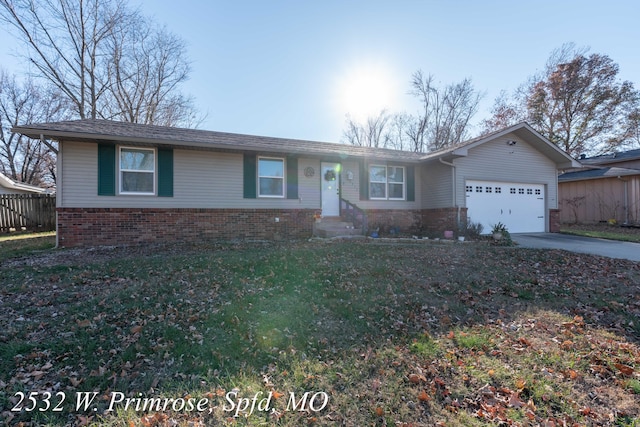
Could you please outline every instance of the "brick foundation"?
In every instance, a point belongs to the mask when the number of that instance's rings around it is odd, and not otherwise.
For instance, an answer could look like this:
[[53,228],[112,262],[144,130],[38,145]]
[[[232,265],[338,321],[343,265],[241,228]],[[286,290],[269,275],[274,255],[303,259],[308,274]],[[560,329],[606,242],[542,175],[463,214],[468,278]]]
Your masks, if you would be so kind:
[[[58,245],[64,247],[134,244],[174,242],[194,242],[212,240],[270,240],[308,238],[313,234],[314,214],[317,210],[311,209],[289,210],[267,209],[174,209],[148,208],[57,208]],[[366,210],[369,230],[380,229],[381,233],[388,234],[392,227],[397,227],[401,233],[427,235],[442,237],[444,230],[458,231],[458,209],[452,208],[423,210]],[[460,208],[460,221],[466,221],[466,208]]]
[[[467,208],[439,208],[437,209],[428,209],[422,210],[422,222],[427,233],[433,236],[442,237],[444,230],[450,230],[457,234],[459,221],[466,224],[467,216]],[[458,216],[458,209],[459,211],[459,219]]]
[[391,227],[397,227],[401,233],[408,234],[413,234],[426,235],[434,237],[442,237],[445,230],[452,230],[456,235],[458,232],[458,220],[466,223],[467,215],[467,208],[460,208],[460,218],[458,218],[458,208],[443,208],[441,209],[409,210],[366,210],[368,222],[369,230],[374,230],[379,227],[381,233],[387,234]]
[[[312,234],[314,209],[292,210],[264,209],[172,209],[112,208],[57,208],[57,221],[58,245],[64,247],[131,244],[190,241],[253,239],[275,240],[289,238],[309,238]],[[275,222],[275,217],[279,218],[279,222]]]
[[379,229],[380,234],[388,234],[391,228],[398,228],[401,233],[406,233],[414,234],[420,232],[422,225],[422,217],[421,210],[386,210],[368,209],[366,212],[369,231]]
[[549,209],[549,221],[548,228],[549,232],[554,233],[559,233],[560,231],[560,224],[561,226],[560,217],[560,210],[558,209]]

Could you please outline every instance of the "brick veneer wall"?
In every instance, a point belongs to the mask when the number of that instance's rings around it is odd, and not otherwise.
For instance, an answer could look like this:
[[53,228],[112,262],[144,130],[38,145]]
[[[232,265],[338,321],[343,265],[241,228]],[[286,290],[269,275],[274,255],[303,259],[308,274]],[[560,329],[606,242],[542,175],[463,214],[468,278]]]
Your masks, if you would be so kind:
[[554,233],[559,233],[560,231],[560,210],[558,209],[549,209],[549,222],[548,226],[549,228],[549,232]]
[[398,227],[401,233],[417,233],[421,231],[422,227],[422,217],[421,210],[417,210],[367,209],[366,212],[369,231],[379,228],[381,233],[388,233],[392,227]]
[[[311,237],[315,210],[310,209],[290,210],[266,209],[191,209],[93,208],[57,208],[57,222],[58,244],[63,247],[132,244],[159,242],[248,239],[275,240],[285,238],[306,238]],[[279,218],[279,222],[275,222],[275,217]]]
[[[268,209],[180,209],[138,208],[57,208],[58,245],[64,247],[131,244],[192,241],[252,239],[271,240],[298,238],[307,238],[312,235],[315,209],[288,210]],[[421,210],[367,210],[369,230],[380,228],[381,233],[388,233],[391,227],[398,227],[401,233],[426,234],[441,237],[444,230],[457,231],[458,215],[456,208]],[[466,220],[467,208],[460,208],[460,220]],[[276,216],[280,222],[275,222]]]
[[[467,219],[467,207],[463,208],[448,208],[428,209],[422,210],[422,221],[425,231],[430,234],[441,238],[443,233],[446,230],[450,230],[457,234],[458,230],[458,221],[465,223]],[[458,210],[460,211],[458,219]]]

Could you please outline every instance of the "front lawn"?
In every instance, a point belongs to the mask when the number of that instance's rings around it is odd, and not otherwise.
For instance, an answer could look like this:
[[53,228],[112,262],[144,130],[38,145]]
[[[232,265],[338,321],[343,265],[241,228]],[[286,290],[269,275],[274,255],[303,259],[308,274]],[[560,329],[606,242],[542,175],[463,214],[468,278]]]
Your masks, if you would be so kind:
[[207,425],[238,425],[325,426],[587,425],[636,426],[640,412],[640,264],[560,251],[539,251],[477,243],[400,243],[331,241],[315,242],[50,250],[16,258],[0,251],[0,388],[1,423],[31,425],[184,426]]
[[47,250],[55,247],[55,232],[27,233],[14,232],[12,233],[0,234],[0,260],[12,257],[14,258],[23,255],[28,255],[33,253],[38,250]]

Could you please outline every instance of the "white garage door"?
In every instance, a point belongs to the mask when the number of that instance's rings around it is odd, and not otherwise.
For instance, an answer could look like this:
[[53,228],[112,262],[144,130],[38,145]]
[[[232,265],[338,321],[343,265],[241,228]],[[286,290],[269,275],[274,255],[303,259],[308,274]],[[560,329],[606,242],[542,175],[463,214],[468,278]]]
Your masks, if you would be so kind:
[[484,225],[484,233],[490,233],[493,226],[499,222],[504,223],[510,233],[537,232],[544,232],[546,223],[544,185],[534,184],[511,183],[484,181],[476,181],[468,180],[466,184],[466,199],[467,215],[470,221]]

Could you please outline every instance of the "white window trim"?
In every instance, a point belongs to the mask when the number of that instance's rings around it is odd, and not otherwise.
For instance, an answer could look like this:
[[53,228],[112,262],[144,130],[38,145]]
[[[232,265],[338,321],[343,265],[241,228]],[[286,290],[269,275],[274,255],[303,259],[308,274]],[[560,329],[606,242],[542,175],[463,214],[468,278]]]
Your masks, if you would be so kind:
[[[156,194],[157,168],[157,152],[156,148],[143,147],[123,146],[118,146],[118,153],[117,162],[118,168],[119,194],[127,196],[132,195],[134,196],[139,195],[149,195],[153,196]],[[121,153],[123,149],[137,150],[148,151],[152,151],[154,156],[154,163],[152,171],[144,171],[133,169],[121,169]],[[122,174],[124,172],[149,173],[153,174],[153,192],[138,192],[124,191],[122,187],[123,183]]]
[[[370,200],[383,200],[402,201],[406,200],[407,183],[406,180],[406,167],[404,166],[374,164],[369,165],[368,174],[369,180],[367,185],[369,185],[369,191],[370,193],[372,183],[380,184],[385,183],[385,197],[369,197]],[[393,182],[389,181],[389,168],[393,168],[399,168],[403,170],[403,182]],[[371,181],[371,171],[370,173],[372,167],[377,167],[385,169],[385,181]],[[389,185],[402,185],[403,193],[401,198],[395,198],[389,197]]]
[[[371,184],[375,183],[376,184],[384,184],[385,193],[384,197],[373,197],[369,196],[370,200],[387,200],[388,191],[387,184],[388,176],[387,178],[388,173],[387,166],[378,164],[369,164],[368,175],[369,179],[368,183],[369,187],[369,191],[371,194]],[[382,168],[385,170],[385,181],[371,181],[371,168],[375,168],[373,167]]]
[[[387,168],[387,192],[388,200],[406,200],[406,168],[403,166],[388,165]],[[388,170],[390,167],[402,169],[402,173],[403,181],[401,182],[395,182],[389,181],[389,172]],[[389,197],[390,192],[389,191],[389,185],[398,185],[402,184],[402,197],[396,198]]]
[[[286,162],[285,158],[275,157],[259,156],[257,163],[257,191],[258,197],[263,198],[277,198],[281,199],[285,198],[286,184]],[[282,179],[282,195],[265,195],[261,194],[260,178],[262,178]],[[282,161],[283,173],[282,177],[276,176],[260,175],[260,160],[277,160]]]

